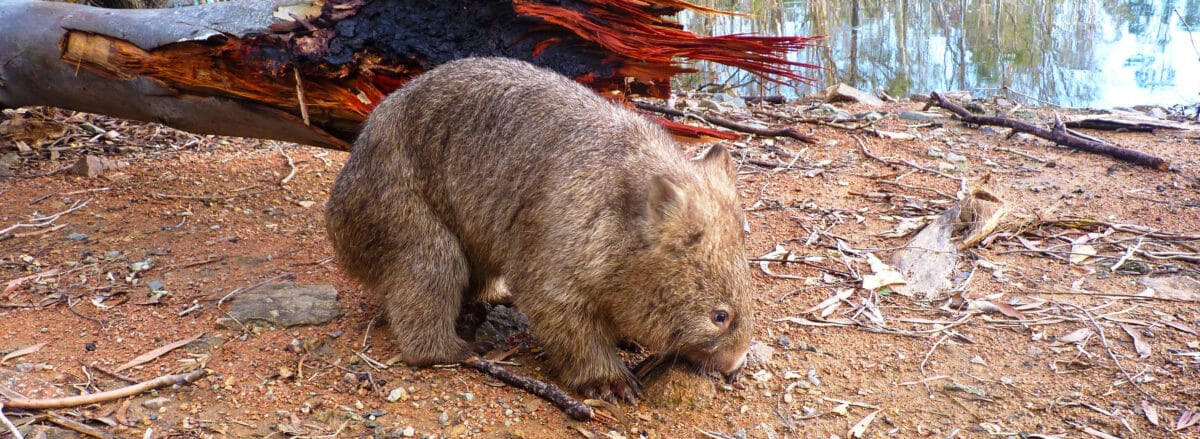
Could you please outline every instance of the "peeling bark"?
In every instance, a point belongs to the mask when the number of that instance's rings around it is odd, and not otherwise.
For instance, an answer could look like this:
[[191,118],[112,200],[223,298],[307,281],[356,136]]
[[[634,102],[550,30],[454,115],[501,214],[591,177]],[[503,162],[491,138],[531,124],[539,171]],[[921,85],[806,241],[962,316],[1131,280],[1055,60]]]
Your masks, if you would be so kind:
[[[563,0],[545,4],[530,0],[248,0],[160,10],[115,10],[33,0],[0,1],[0,107],[47,105],[160,123],[191,132],[275,139],[347,150],[363,120],[377,102],[415,76],[439,64],[466,56],[508,56],[550,67],[601,92],[666,96],[671,76],[689,70],[676,60],[683,58],[717,61],[781,79],[807,80],[794,70],[807,65],[786,60],[786,54],[812,43],[809,37],[696,37],[663,16],[687,7],[715,13],[677,1]],[[672,127],[689,135],[728,136],[712,129]]]

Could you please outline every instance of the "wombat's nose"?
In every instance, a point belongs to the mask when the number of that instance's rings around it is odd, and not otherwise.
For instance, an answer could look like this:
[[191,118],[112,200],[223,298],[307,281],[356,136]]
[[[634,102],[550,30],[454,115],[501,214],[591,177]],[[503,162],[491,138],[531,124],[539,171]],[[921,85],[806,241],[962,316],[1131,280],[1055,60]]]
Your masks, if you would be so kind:
[[742,351],[735,356],[729,359],[730,361],[721,361],[716,364],[719,366],[719,372],[723,374],[727,381],[731,381],[736,379],[738,373],[744,366],[746,362],[749,350],[748,348]]

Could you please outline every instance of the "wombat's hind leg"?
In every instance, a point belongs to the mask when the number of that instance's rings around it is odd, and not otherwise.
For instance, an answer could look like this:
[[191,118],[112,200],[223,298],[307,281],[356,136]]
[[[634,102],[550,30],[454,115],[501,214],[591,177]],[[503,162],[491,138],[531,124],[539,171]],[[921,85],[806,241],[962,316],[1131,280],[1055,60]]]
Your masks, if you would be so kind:
[[456,333],[456,321],[459,315],[469,276],[467,262],[456,237],[431,216],[423,218],[416,214],[417,220],[406,222],[394,230],[403,230],[402,236],[393,234],[385,238],[395,250],[377,262],[384,272],[375,286],[378,297],[384,298],[390,325],[396,338],[402,361],[413,366],[455,363],[469,357],[472,351],[471,346]]

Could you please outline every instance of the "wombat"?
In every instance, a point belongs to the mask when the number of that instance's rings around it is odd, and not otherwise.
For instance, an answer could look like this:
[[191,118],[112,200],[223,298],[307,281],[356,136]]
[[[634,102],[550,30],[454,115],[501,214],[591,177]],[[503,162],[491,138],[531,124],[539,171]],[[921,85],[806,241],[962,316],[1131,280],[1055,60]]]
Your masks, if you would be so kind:
[[592,398],[635,400],[640,383],[625,365],[615,346],[627,340],[729,377],[740,369],[751,341],[753,317],[749,267],[744,255],[743,214],[736,199],[734,163],[723,147],[712,147],[698,159],[688,160],[666,131],[646,118],[605,99],[566,77],[521,61],[499,58],[453,60],[425,73],[382,101],[368,118],[331,193],[326,210],[327,230],[341,267],[371,293],[382,297],[404,362],[416,366],[458,362],[472,354],[472,346],[455,332],[455,321],[466,305],[506,288],[514,304],[530,318],[532,335],[543,344],[549,367],[567,386]]

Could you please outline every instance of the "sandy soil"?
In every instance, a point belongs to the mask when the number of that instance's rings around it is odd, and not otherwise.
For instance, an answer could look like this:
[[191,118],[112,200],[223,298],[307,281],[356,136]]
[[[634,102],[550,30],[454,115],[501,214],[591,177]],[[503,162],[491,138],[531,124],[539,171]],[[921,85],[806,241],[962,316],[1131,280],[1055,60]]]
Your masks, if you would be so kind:
[[[748,253],[760,257],[782,246],[805,263],[754,265],[758,340],[774,352],[731,387],[680,373],[651,384],[645,401],[603,410],[600,420],[577,423],[537,398],[468,369],[379,368],[396,350],[376,317],[380,305],[339,272],[324,234],[321,207],[347,153],[256,140],[195,136],[163,127],[50,109],[8,110],[0,128],[0,155],[10,154],[12,176],[0,180],[0,228],[35,223],[0,235],[0,356],[45,342],[39,349],[0,362],[0,387],[36,399],[115,389],[128,384],[106,372],[159,347],[200,334],[200,340],[118,373],[136,381],[205,367],[210,373],[196,382],[107,402],[56,410],[2,410],[15,424],[61,425],[73,420],[120,437],[262,437],[460,437],[936,437],[1198,437],[1200,425],[1172,431],[1200,410],[1200,314],[1194,285],[1200,253],[1200,160],[1195,132],[1087,133],[1166,158],[1176,170],[1161,172],[1061,148],[1025,135],[1008,138],[1002,129],[965,126],[941,114],[930,122],[897,118],[899,112],[921,110],[920,102],[889,103],[874,128],[916,136],[895,140],[826,124],[796,123],[798,129],[820,139],[813,145],[778,139],[731,142],[743,164],[739,186],[751,230]],[[957,267],[956,294],[927,300],[860,288],[869,252],[886,261],[908,238],[886,236],[902,219],[934,216],[951,206],[961,179],[985,176],[1012,210],[996,238],[966,250]],[[335,285],[343,314],[330,323],[308,327],[223,329],[214,324],[229,307],[216,302],[231,291],[288,273],[300,283]],[[124,163],[92,178],[58,171],[87,153]],[[511,356],[516,371],[546,380],[535,352]],[[797,106],[770,110],[778,115],[829,119],[827,114]],[[1019,109],[1012,116],[1038,122],[1053,120],[1050,109]],[[1150,298],[1143,283],[1149,278],[1175,280],[1180,288],[1158,287]],[[1073,241],[1078,254],[1090,244],[1097,256],[1068,264]],[[843,289],[851,293],[834,307],[811,309]],[[147,286],[153,281],[169,294],[155,298]],[[931,146],[959,157],[931,157]],[[38,218],[72,209],[51,221]]]

